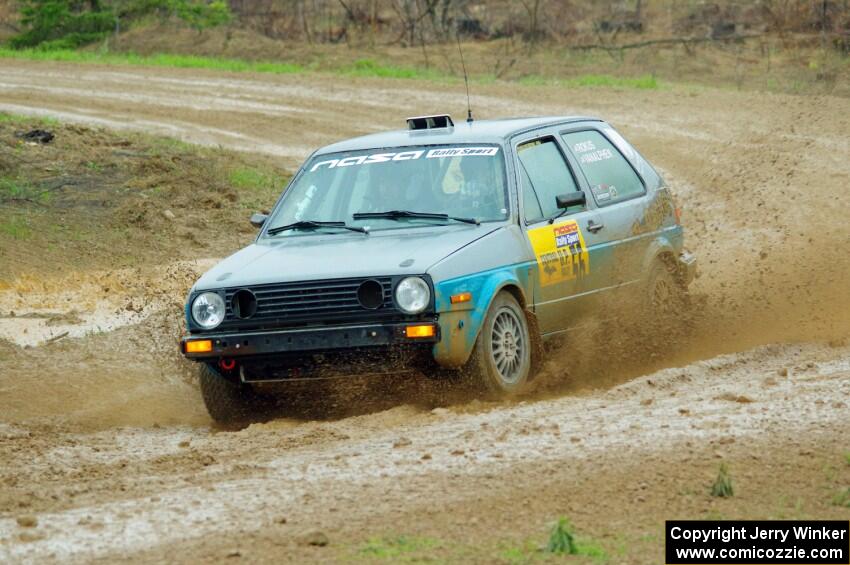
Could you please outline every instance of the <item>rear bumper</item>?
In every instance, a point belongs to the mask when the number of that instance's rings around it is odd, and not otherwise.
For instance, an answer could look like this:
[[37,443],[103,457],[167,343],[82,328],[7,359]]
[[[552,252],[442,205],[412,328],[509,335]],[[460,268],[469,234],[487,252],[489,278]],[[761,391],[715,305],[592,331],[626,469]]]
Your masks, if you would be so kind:
[[[247,332],[218,333],[189,335],[182,338],[180,345],[181,352],[188,358],[200,361],[208,361],[214,359],[306,352],[328,351],[409,344],[436,343],[440,340],[440,329],[436,321],[427,322],[380,324],[369,324]],[[412,326],[434,326],[433,336],[423,337],[407,337],[407,329]],[[187,343],[211,341],[208,350],[191,352],[187,351]]]
[[687,286],[698,276],[697,265],[697,259],[695,255],[688,251],[682,251],[679,256],[678,261],[679,272],[683,282]]

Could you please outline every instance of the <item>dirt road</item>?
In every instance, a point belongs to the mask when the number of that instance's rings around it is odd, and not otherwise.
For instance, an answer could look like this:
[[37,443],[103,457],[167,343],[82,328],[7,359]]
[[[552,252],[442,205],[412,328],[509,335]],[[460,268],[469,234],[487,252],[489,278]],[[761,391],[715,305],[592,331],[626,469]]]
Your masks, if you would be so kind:
[[[699,313],[692,336],[677,346],[635,352],[617,331],[569,344],[551,355],[541,391],[517,405],[449,401],[415,383],[358,383],[327,390],[296,419],[283,419],[233,432],[211,429],[187,366],[174,353],[183,294],[205,262],[171,264],[125,272],[77,272],[70,259],[66,278],[39,281],[37,294],[27,290],[38,273],[19,273],[23,283],[0,292],[0,313],[15,309],[19,316],[0,319],[0,355],[6,368],[0,380],[0,561],[138,560],[209,561],[230,557],[254,561],[405,558],[426,555],[449,561],[488,562],[531,560],[552,519],[569,515],[582,539],[614,562],[660,562],[664,519],[719,517],[846,517],[849,509],[833,501],[850,483],[850,346],[850,225],[846,220],[850,204],[850,101],[840,98],[763,95],[680,87],[651,91],[574,90],[496,84],[474,85],[473,108],[478,117],[539,114],[592,114],[609,119],[664,171],[683,207],[690,247],[699,255],[704,274],[694,287]],[[99,125],[163,133],[189,141],[277,155],[293,166],[316,146],[335,139],[403,124],[405,116],[443,110],[463,115],[461,86],[310,75],[266,76],[3,61],[0,71],[0,110],[42,114]],[[721,461],[730,464],[738,492],[732,500],[713,499],[706,493]],[[57,303],[82,305],[77,316],[46,322],[38,315]],[[58,330],[70,332],[62,341],[44,343]],[[142,301],[128,311],[126,300]]]

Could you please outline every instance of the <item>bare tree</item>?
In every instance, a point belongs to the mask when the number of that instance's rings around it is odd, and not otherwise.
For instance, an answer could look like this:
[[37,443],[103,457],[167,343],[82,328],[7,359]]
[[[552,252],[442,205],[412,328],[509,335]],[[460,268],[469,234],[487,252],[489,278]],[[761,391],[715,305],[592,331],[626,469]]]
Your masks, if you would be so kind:
[[541,0],[521,0],[521,3],[527,13],[528,23],[526,34],[528,40],[532,46],[537,42],[540,36],[539,25],[539,17]]

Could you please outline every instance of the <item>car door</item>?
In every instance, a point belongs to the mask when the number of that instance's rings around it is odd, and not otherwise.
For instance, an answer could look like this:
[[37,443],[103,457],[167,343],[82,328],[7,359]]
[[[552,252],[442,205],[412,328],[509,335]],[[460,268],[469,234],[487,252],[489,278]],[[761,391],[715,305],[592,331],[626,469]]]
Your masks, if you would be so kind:
[[533,303],[541,331],[545,334],[564,330],[574,325],[584,314],[583,296],[586,290],[584,279],[592,272],[594,249],[587,246],[585,235],[586,224],[595,222],[596,212],[585,205],[579,205],[563,210],[557,207],[556,196],[578,192],[585,194],[556,137],[550,134],[519,141],[514,146],[521,204],[521,221],[536,262]]
[[618,289],[639,281],[641,274],[641,266],[648,239],[641,237],[641,227],[644,214],[646,189],[643,179],[613,143],[598,129],[585,127],[561,132],[560,136],[581,174],[587,182],[590,194],[598,210],[599,220],[594,229],[592,245],[597,246],[598,266],[588,284],[597,292]]

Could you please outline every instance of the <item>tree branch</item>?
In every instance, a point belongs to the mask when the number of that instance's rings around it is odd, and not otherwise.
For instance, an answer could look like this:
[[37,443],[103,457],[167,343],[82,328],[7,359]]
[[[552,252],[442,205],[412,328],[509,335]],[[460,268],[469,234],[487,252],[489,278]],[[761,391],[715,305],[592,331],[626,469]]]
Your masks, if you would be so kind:
[[568,49],[577,50],[590,50],[619,51],[656,45],[686,45],[698,43],[736,41],[746,39],[759,37],[764,34],[759,33],[752,34],[743,34],[717,38],[707,37],[669,38],[650,40],[620,45],[585,44],[579,45],[567,46]]

